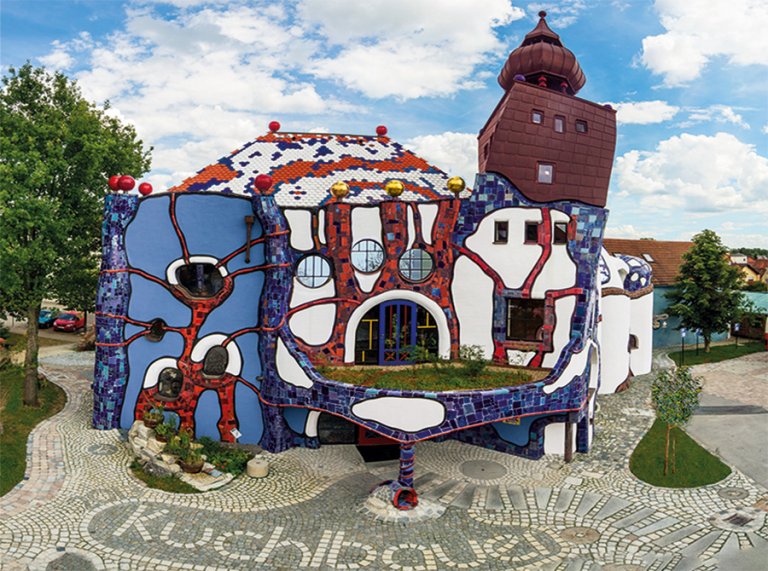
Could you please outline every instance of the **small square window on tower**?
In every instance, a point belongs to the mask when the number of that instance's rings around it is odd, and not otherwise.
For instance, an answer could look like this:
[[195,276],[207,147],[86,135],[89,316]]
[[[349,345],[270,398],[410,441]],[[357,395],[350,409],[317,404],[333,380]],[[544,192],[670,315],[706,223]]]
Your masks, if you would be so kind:
[[508,243],[508,229],[509,225],[508,221],[500,221],[496,220],[494,227],[494,244],[504,244]]
[[581,133],[586,133],[588,129],[587,124],[587,122],[583,120],[576,120],[575,125],[576,132]]
[[554,165],[543,163],[538,163],[537,178],[537,182],[545,184],[552,184],[554,177]]
[[565,117],[558,115],[554,117],[554,130],[559,133],[563,133],[565,129]]
[[536,124],[542,124],[543,122],[543,112],[538,110],[533,110],[532,113],[531,118],[533,123]]
[[525,243],[531,243],[535,244],[538,243],[538,234],[539,222],[525,222]]
[[568,222],[555,222],[554,229],[553,244],[567,244],[567,232]]

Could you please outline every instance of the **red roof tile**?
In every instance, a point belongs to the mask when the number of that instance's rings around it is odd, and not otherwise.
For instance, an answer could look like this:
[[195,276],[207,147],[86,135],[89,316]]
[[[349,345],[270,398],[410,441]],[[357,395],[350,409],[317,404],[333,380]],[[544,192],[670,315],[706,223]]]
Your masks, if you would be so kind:
[[[613,239],[607,238],[603,240],[603,245],[610,254],[622,254],[634,256],[649,262],[653,270],[653,283],[657,286],[668,286],[673,284],[678,274],[679,267],[682,263],[683,255],[692,247],[692,242],[645,240]],[[644,254],[650,255],[652,261],[648,260]]]

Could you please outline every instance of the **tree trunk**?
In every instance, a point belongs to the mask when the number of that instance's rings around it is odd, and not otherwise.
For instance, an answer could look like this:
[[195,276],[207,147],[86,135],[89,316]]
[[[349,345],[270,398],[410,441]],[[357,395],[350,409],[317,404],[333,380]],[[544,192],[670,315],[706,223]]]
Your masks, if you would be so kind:
[[27,315],[27,343],[24,366],[25,372],[23,401],[24,405],[35,407],[39,407],[38,396],[38,352],[39,348],[38,331],[38,322],[40,310],[40,304],[28,308]]
[[84,321],[83,332],[87,332],[88,328],[87,321],[88,315],[88,311],[86,310],[83,311]]
[[705,353],[710,353],[710,351],[711,339],[709,335],[705,335],[704,338],[704,349]]
[[664,476],[668,475],[669,458],[670,436],[671,426],[667,424],[666,433],[665,453],[664,464]]
[[671,464],[672,472],[674,475],[676,472],[676,439],[673,435],[672,440],[672,460]]

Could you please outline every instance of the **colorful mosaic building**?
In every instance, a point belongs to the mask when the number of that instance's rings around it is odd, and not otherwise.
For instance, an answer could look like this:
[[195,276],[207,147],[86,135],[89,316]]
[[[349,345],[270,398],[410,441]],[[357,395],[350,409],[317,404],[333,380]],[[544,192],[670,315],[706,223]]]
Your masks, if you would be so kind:
[[[479,135],[479,172],[471,190],[390,139],[384,126],[373,136],[281,132],[279,125],[171,189],[150,193],[116,192],[107,196],[103,232],[103,258],[97,306],[97,350],[93,425],[98,429],[129,428],[146,407],[160,403],[197,435],[260,445],[270,452],[335,443],[398,444],[402,470],[392,489],[409,491],[395,503],[413,506],[413,445],[422,440],[451,438],[532,458],[590,450],[597,394],[618,390],[633,375],[651,370],[652,285],[649,265],[638,258],[609,256],[602,248],[606,200],[616,137],[615,110],[575,96],[586,80],[574,56],[547,25],[543,13],[537,26],[509,57],[498,79],[505,93]],[[478,346],[497,366],[529,368],[540,373],[536,382],[499,388],[432,392],[365,387],[333,380],[334,368],[354,365],[379,367],[412,363],[414,345],[443,358],[457,358],[461,346]]]

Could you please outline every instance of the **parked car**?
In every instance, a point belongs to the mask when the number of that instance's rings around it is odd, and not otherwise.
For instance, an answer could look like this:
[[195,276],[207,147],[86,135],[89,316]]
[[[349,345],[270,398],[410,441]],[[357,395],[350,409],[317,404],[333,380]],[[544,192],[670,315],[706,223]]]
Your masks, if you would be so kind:
[[56,318],[53,324],[53,329],[56,330],[68,332],[74,332],[84,328],[85,326],[85,319],[82,314],[74,312],[64,312]]
[[43,329],[48,328],[53,326],[54,322],[58,316],[58,310],[52,309],[42,309],[39,315],[38,324],[39,329]]

